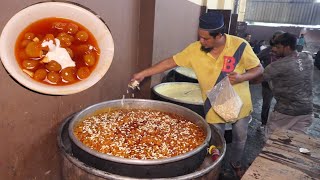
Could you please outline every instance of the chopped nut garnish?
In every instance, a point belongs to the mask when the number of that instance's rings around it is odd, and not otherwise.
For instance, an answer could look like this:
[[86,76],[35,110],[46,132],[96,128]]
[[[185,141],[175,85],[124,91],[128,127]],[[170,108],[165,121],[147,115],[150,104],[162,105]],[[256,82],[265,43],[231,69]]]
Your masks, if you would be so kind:
[[132,82],[128,84],[128,87],[134,90],[137,88],[139,90],[140,90],[139,83],[136,79],[135,81],[132,81]]
[[34,76],[34,72],[24,69],[23,68],[23,72],[24,72],[31,77],[33,77]]
[[32,40],[35,42],[39,42],[40,41],[39,38],[36,37]]
[[236,96],[238,97],[233,97],[227,100],[222,104],[216,105],[213,106],[214,111],[227,122],[231,122],[237,118],[240,112],[242,106],[242,102],[240,98],[240,97]]
[[45,57],[40,61],[44,63],[49,63],[50,61],[48,57]]
[[109,112],[89,117],[80,122],[75,126],[74,131],[75,136],[85,145],[96,151],[110,155],[131,159],[158,159],[171,157],[186,153],[196,148],[204,142],[205,138],[205,134],[203,130],[193,123],[178,115],[154,110],[138,109],[117,109]]

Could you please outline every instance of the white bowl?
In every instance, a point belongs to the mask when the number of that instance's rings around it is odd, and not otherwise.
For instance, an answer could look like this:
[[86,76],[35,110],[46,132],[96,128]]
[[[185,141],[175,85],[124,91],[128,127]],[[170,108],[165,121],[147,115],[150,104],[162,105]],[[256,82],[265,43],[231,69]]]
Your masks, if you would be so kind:
[[[92,86],[102,78],[108,70],[112,61],[114,53],[114,44],[113,39],[109,30],[105,23],[96,15],[92,13],[92,12],[77,5],[69,3],[57,2],[45,2],[32,5],[20,11],[11,18],[3,29],[0,40],[0,54],[2,63],[11,76],[21,84],[30,89],[41,93],[55,95],[64,95],[73,94],[84,90]],[[53,17],[69,19],[79,23],[88,29],[94,36],[100,49],[100,57],[97,65],[89,77],[76,83],[70,85],[58,86],[48,85],[35,81],[22,71],[16,59],[14,50],[16,41],[20,33],[29,25],[35,21],[49,17]]]

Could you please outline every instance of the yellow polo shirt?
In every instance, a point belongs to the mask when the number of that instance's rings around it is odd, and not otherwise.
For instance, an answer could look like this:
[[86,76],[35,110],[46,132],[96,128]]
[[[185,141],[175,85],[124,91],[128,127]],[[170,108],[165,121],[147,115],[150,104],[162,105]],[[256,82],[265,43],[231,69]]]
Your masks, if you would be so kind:
[[[241,43],[245,42],[247,44],[245,48],[239,63],[235,66],[233,71],[242,74],[248,70],[258,66],[260,62],[249,44],[244,40],[238,37],[230,35],[225,34],[226,38],[226,43],[225,47],[217,59],[214,58],[210,53],[206,53],[200,50],[201,46],[199,41],[194,42],[187,47],[181,52],[173,56],[173,58],[177,65],[180,66],[192,68],[196,75],[202,92],[202,97],[204,101],[207,99],[207,92],[211,90],[216,83],[222,69],[226,65],[225,62],[226,57],[233,56],[236,51]],[[239,119],[243,118],[251,114],[252,110],[252,105],[251,96],[249,88],[249,83],[250,82],[247,81],[234,85],[233,86],[235,90],[241,98],[243,105],[238,118]],[[225,123],[225,121],[215,113],[212,107],[207,114],[206,119],[208,123]]]

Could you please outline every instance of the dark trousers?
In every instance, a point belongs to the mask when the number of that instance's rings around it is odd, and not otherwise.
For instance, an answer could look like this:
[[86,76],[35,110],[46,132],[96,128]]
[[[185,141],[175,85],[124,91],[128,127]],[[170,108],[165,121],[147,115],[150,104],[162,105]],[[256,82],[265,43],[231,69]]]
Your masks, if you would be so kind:
[[262,94],[263,100],[261,114],[261,121],[262,125],[266,125],[267,123],[269,112],[269,108],[270,110],[271,103],[273,96],[272,92],[267,82],[262,82]]
[[304,46],[302,45],[296,45],[296,49],[298,52],[302,52]]

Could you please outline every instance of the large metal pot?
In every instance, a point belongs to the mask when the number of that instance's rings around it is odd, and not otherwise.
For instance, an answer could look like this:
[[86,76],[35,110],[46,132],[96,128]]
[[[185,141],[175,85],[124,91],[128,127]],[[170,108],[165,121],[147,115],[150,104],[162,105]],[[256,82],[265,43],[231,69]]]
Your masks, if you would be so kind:
[[[80,112],[75,116],[72,119],[68,130],[72,145],[72,151],[75,157],[90,166],[115,174],[132,177],[143,178],[148,178],[171,177],[187,174],[196,170],[202,163],[207,153],[207,149],[211,136],[211,131],[208,125],[202,117],[188,109],[174,104],[160,101],[137,99],[127,99],[108,101],[96,104],[85,109]],[[196,124],[204,130],[206,134],[206,139],[199,147],[187,153],[175,157],[155,160],[141,160],[127,159],[100,153],[89,148],[80,142],[74,135],[73,131],[75,124],[83,119],[96,113],[106,111],[111,108],[129,108],[152,109],[177,114],[182,116]]]
[[98,169],[88,165],[84,163],[73,155],[71,145],[71,141],[68,130],[69,128],[69,124],[72,119],[74,115],[69,116],[61,125],[59,129],[57,139],[61,157],[61,164],[62,180],[77,180],[81,179],[88,180],[151,180],[149,179],[156,180],[215,180],[219,179],[219,175],[222,163],[222,160],[224,157],[226,149],[226,143],[218,132],[217,130],[212,131],[212,139],[213,143],[220,151],[221,155],[217,160],[213,161],[210,155],[207,155],[205,159],[201,165],[196,171],[180,176],[164,178],[137,178],[114,174],[104,171]]
[[201,91],[198,83],[182,82],[168,82],[166,83],[162,83],[152,87],[152,99],[164,101],[174,103],[192,110],[197,113],[204,118],[205,118],[204,110],[203,105],[203,101],[201,95]]
[[177,67],[175,68],[169,72],[163,80],[162,82],[187,82],[198,83],[197,77],[196,76],[193,70],[189,68],[183,67]]

